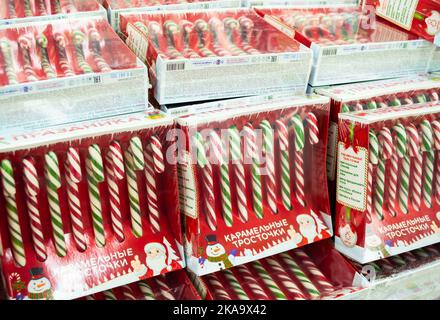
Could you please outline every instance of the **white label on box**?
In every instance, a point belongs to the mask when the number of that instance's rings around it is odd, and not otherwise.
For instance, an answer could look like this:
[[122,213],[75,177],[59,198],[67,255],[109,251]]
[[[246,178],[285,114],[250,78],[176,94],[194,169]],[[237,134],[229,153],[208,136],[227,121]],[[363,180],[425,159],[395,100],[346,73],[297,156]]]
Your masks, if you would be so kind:
[[339,142],[338,146],[337,191],[337,201],[343,205],[360,211],[364,211],[366,207],[367,183],[367,168],[368,164],[367,149],[357,146],[356,153],[352,146],[346,148],[343,142]]
[[179,199],[180,207],[183,213],[188,216],[194,219],[198,218],[197,197],[195,181],[194,166],[192,165],[190,153],[186,151],[181,151],[183,152],[182,157],[178,166],[179,191]]
[[419,0],[382,0],[376,10],[377,15],[378,15],[410,31],[414,16]]
[[338,124],[334,122],[331,121],[329,125],[328,134],[327,157],[327,163],[326,161],[327,169],[327,176],[330,181],[334,181],[335,180],[335,176],[336,170],[335,171],[337,155],[337,150],[336,145],[337,147],[338,131]]

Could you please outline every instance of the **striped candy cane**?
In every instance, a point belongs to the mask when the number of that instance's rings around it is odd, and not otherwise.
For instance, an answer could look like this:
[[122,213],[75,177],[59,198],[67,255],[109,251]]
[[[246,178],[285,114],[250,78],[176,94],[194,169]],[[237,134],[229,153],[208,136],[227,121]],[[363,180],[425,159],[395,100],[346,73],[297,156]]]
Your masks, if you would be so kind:
[[271,125],[269,121],[263,120],[260,124],[260,129],[262,130],[263,140],[263,154],[265,158],[266,162],[265,170],[266,170],[266,181],[267,189],[266,187],[267,196],[266,200],[272,212],[276,214],[278,210],[277,207],[275,172],[274,155],[274,133]]
[[295,140],[295,148],[294,167],[294,171],[296,186],[296,193],[297,199],[301,206],[305,207],[306,204],[305,199],[304,184],[305,180],[304,180],[303,157],[304,157],[303,152],[305,141],[304,126],[301,117],[297,114],[292,117],[291,122],[294,130]]
[[56,78],[56,73],[50,62],[49,57],[48,50],[47,52],[48,45],[48,41],[45,35],[41,34],[41,35],[37,37],[36,42],[39,48],[40,52],[41,67],[43,71],[48,79]]
[[401,160],[400,180],[399,197],[399,206],[403,213],[407,214],[408,210],[409,184],[410,168],[410,159],[407,148],[408,139],[405,127],[400,124],[394,126],[393,130],[396,136],[396,155],[403,160]]
[[63,257],[67,254],[63,224],[60,205],[59,195],[58,191],[61,187],[61,178],[58,157],[52,150],[45,155],[45,175],[49,208],[51,219],[55,249],[58,256]]
[[238,21],[230,17],[227,17],[223,19],[224,31],[225,31],[228,42],[228,48],[230,52],[234,55],[246,55],[246,52],[245,52],[236,45],[234,41],[234,33],[239,27]]
[[196,132],[192,140],[192,145],[196,148],[197,162],[198,166],[202,169],[203,201],[203,205],[205,210],[206,218],[207,223],[211,230],[215,231],[217,227],[217,221],[215,209],[215,196],[213,190],[213,172],[211,164],[207,159],[205,145],[202,135],[198,132]]
[[48,13],[46,7],[46,5],[45,0],[36,0],[38,3],[39,15],[42,16],[46,16]]
[[53,0],[54,12],[55,14],[59,14],[62,13],[60,2],[60,0]]
[[373,130],[369,130],[369,158],[368,171],[368,175],[367,196],[368,194],[367,203],[367,215],[366,217],[368,222],[371,223],[371,216],[373,212],[373,199],[374,195],[373,190],[373,176],[375,172],[376,167],[378,163],[379,153],[379,143],[376,135]]
[[95,242],[98,247],[105,247],[105,235],[102,211],[101,196],[99,188],[100,183],[104,182],[104,170],[100,147],[96,143],[88,147],[89,154],[86,163],[87,177],[89,194],[89,198],[92,216],[92,221],[95,239]]
[[423,197],[425,205],[429,208],[433,207],[432,206],[432,188],[433,186],[434,172],[435,152],[433,146],[434,145],[433,130],[429,121],[425,119],[420,123],[420,127],[422,134],[421,146],[421,150],[424,154],[423,183]]
[[107,290],[103,291],[103,292],[105,300],[118,300],[116,296],[115,295],[112,290]]
[[431,122],[432,130],[433,130],[434,146],[435,151],[436,149],[435,171],[435,178],[434,193],[437,204],[440,204],[440,151],[440,123],[437,119]]
[[194,28],[194,24],[191,22],[187,20],[181,20],[180,22],[180,26],[184,45],[183,52],[184,57],[189,58],[199,58],[200,56],[191,48],[190,43],[190,35]]
[[215,53],[219,56],[223,56],[232,55],[229,51],[222,47],[219,37],[223,32],[223,26],[221,22],[217,17],[214,17],[209,20],[209,25],[212,37],[212,46]]
[[253,261],[252,264],[253,268],[257,271],[258,274],[272,294],[274,296],[276,300],[286,300],[288,299],[284,293],[274,280],[269,274],[269,273],[264,267],[261,263],[260,261]]
[[125,239],[122,222],[121,204],[120,193],[120,187],[118,183],[118,179],[115,174],[114,169],[113,158],[110,151],[106,155],[106,161],[107,183],[109,195],[110,208],[110,212],[112,228],[118,241],[121,242]]
[[223,285],[215,274],[211,274],[204,276],[204,281],[205,279],[215,300],[232,300],[231,296],[228,293]]
[[162,145],[156,136],[152,136],[150,140],[150,144],[148,146],[145,154],[144,154],[146,162],[145,171],[147,191],[147,199],[149,211],[149,219],[150,223],[153,233],[157,233],[161,231],[160,222],[159,201],[158,197],[157,184],[156,186],[157,175],[164,172],[165,168]]
[[82,178],[81,165],[80,156],[77,149],[70,147],[67,154],[66,169],[66,179],[68,186],[67,192],[68,194],[68,204],[72,225],[73,237],[79,251],[85,251],[87,247],[86,244],[85,232],[82,213],[82,207],[80,197],[79,183],[81,182]]
[[282,120],[279,119],[274,122],[278,132],[280,156],[281,180],[281,198],[284,206],[287,210],[291,210],[292,207],[291,202],[291,196],[290,173],[289,145],[289,136],[287,127]]
[[29,17],[33,16],[33,12],[32,12],[30,0],[24,0],[24,9],[25,17]]
[[74,76],[75,74],[69,61],[68,58],[66,50],[66,42],[65,38],[63,34],[59,32],[55,32],[57,33],[54,33],[54,38],[56,45],[59,61],[60,66],[62,71],[65,76]]
[[418,211],[420,210],[422,191],[422,172],[423,158],[420,152],[420,139],[418,131],[416,127],[412,124],[407,126],[408,148],[409,156],[413,158],[413,171],[411,177],[413,183],[411,189],[412,193],[411,202],[413,206],[414,210]]
[[72,34],[73,44],[74,42],[75,55],[78,68],[84,73],[89,73],[93,72],[93,70],[87,62],[85,57],[83,45],[85,37],[84,33],[78,30],[74,30]]
[[255,277],[247,266],[248,265],[240,265],[236,267],[235,268],[235,269],[240,275],[243,279],[246,284],[248,285],[252,292],[252,298],[256,299],[257,300],[268,300],[270,299],[262,287],[258,282]]
[[9,15],[8,16],[9,19],[13,19],[17,18],[15,7],[15,5],[14,0],[7,0],[8,10]]
[[243,162],[242,147],[240,134],[235,124],[229,128],[229,144],[233,170],[235,174],[236,189],[237,197],[238,212],[240,220],[244,223],[248,221],[247,199],[246,194],[246,183],[245,172]]
[[25,266],[26,260],[21,228],[16,200],[16,185],[14,175],[14,171],[11,162],[8,160],[2,160],[1,165],[1,171],[3,190],[5,200],[6,204],[8,228],[10,236],[12,253],[15,261],[20,267]]
[[242,46],[244,50],[245,51],[250,54],[260,54],[260,52],[252,46],[250,44],[250,35],[252,34],[252,30],[254,26],[254,24],[252,20],[245,16],[241,16],[238,20],[238,21],[240,25],[240,31]]
[[[397,187],[399,179],[399,159],[404,157],[406,153],[406,133],[405,129],[402,124],[397,124],[392,129],[394,133],[395,141],[395,151],[392,155],[390,159],[390,166],[389,189],[388,187],[389,195],[389,199],[387,207],[389,212],[391,216],[395,217],[397,214]],[[405,190],[402,191],[404,194]],[[400,181],[402,182],[402,178]]]
[[240,301],[241,300],[250,300],[249,296],[247,294],[238,280],[231,270],[227,269],[223,271],[223,274],[228,281],[229,283],[229,287],[231,287],[234,292]]
[[136,170],[134,166],[134,161],[131,152],[125,150],[124,154],[125,160],[125,168],[127,184],[128,191],[130,212],[131,220],[132,231],[134,235],[138,238],[143,235],[142,222],[140,204],[138,187]]
[[318,268],[316,265],[305,252],[301,249],[297,249],[291,252],[297,261],[301,261],[301,263],[304,268],[312,277],[312,281],[315,280],[315,284],[324,292],[332,292],[336,289],[334,287],[327,278]]
[[168,20],[164,22],[163,27],[164,31],[163,31],[166,36],[167,42],[167,50],[168,56],[172,59],[183,58],[183,56],[176,48],[176,43],[175,39],[176,35],[180,32],[179,27],[175,22],[171,20]]
[[165,277],[162,275],[163,276],[158,276],[152,279],[156,282],[156,283],[159,289],[159,291],[164,300],[176,300],[176,299],[172,292],[171,288],[167,285],[165,281]]
[[145,300],[156,300],[152,289],[150,285],[146,282],[147,281],[142,280],[137,283],[137,284],[144,297]]
[[37,75],[32,64],[30,49],[32,45],[32,40],[29,36],[25,35],[21,35],[18,39],[19,46],[20,46],[23,58],[23,67],[26,75],[27,81],[37,81],[38,79]]
[[94,61],[96,65],[101,72],[108,72],[112,70],[111,68],[105,60],[102,55],[101,41],[101,37],[98,31],[94,26],[90,26],[88,30],[89,42],[90,47]]
[[283,285],[286,289],[289,294],[295,299],[293,300],[305,300],[306,298],[304,294],[299,288],[296,284],[297,283],[293,282],[289,275],[284,269],[280,263],[275,259],[275,258],[271,257],[270,258],[266,258],[264,259],[270,266],[274,272],[274,273],[276,277]]
[[150,33],[150,38],[155,49],[161,54],[165,56],[166,56],[162,51],[160,47],[159,39],[159,35],[162,35],[162,31],[161,27],[158,22],[154,21],[150,21],[148,25],[149,35]]
[[132,290],[128,285],[124,285],[120,287],[122,292],[123,297],[124,295],[124,300],[137,300],[134,295]]
[[207,48],[206,43],[206,38],[208,30],[208,24],[203,19],[199,19],[195,21],[195,27],[194,27],[197,33],[198,37],[198,47],[200,55],[204,57],[212,57],[216,56],[212,51]]
[[245,140],[245,145],[246,155],[252,162],[251,170],[252,178],[252,189],[253,209],[256,217],[260,219],[263,218],[262,192],[261,177],[261,171],[259,158],[257,153],[257,149],[255,132],[253,126],[248,122],[243,128]]
[[33,158],[30,157],[23,160],[23,168],[24,176],[25,188],[27,199],[27,203],[28,213],[30,218],[31,236],[32,234],[33,245],[35,252],[39,261],[45,261],[47,257],[45,242],[41,220],[39,207],[38,196],[40,189],[37,170],[35,166],[35,162]]
[[10,85],[14,85],[19,83],[17,77],[14,66],[13,58],[12,57],[11,46],[8,40],[2,39],[0,41],[0,49],[3,56],[4,64],[4,70],[6,74],[8,80],[8,84]]

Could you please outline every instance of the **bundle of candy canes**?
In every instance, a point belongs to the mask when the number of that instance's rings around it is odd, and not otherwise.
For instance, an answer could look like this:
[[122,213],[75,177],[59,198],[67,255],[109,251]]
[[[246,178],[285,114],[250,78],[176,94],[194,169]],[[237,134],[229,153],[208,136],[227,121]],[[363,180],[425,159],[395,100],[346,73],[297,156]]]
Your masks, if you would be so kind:
[[0,85],[4,86],[49,79],[101,72],[106,72],[136,67],[136,58],[111,29],[105,19],[89,19],[88,21],[77,19],[66,22],[58,21],[47,24],[38,23],[22,24],[6,27],[0,30],[0,67],[2,71],[0,75]]
[[320,189],[325,184],[325,155],[327,126],[329,106],[327,98],[313,96],[309,99],[300,97],[275,100],[264,103],[244,104],[236,108],[196,113],[176,120],[184,136],[181,140],[184,150],[180,155],[179,167],[182,208],[186,216],[187,260],[188,267],[196,274],[201,275],[241,264],[307,244],[330,236],[331,227],[322,220],[328,218],[329,207],[326,189]]
[[[178,204],[178,190],[173,138],[166,139],[173,131],[173,120],[158,112],[148,112],[43,129],[36,131],[2,137],[0,160],[1,169],[0,248],[4,277],[7,281],[8,295],[13,299],[17,294],[15,283],[30,284],[27,288],[28,296],[32,296],[31,276],[38,274],[47,278],[55,298],[65,299],[83,296],[90,290],[96,291],[103,285],[117,286],[182,268],[180,222]],[[68,284],[64,283],[65,278],[74,279]]]
[[[304,248],[300,248],[215,273],[198,278],[196,284],[196,288],[206,290],[206,299],[221,300],[296,300],[337,298],[351,293],[361,289],[352,285],[355,274],[354,270],[350,265],[327,241]],[[308,248],[313,246],[326,247],[324,252],[321,247],[316,250]],[[332,268],[339,268],[339,272],[332,273]]]
[[338,249],[355,260],[363,263],[394,255],[431,244],[439,242],[440,216],[437,212],[440,202],[440,187],[438,150],[440,149],[440,126],[438,118],[440,106],[437,102],[357,112],[353,113],[340,114],[339,131],[337,185],[336,230],[336,244]]
[[164,275],[160,275],[155,277],[122,286],[83,297],[82,300],[200,300],[201,298],[189,279],[185,271],[181,270]]
[[71,14],[81,12],[85,12],[98,11],[100,7],[98,2],[95,0],[4,0],[0,5],[0,18],[4,20],[22,18],[28,18],[27,21],[33,17],[42,17],[60,14]]

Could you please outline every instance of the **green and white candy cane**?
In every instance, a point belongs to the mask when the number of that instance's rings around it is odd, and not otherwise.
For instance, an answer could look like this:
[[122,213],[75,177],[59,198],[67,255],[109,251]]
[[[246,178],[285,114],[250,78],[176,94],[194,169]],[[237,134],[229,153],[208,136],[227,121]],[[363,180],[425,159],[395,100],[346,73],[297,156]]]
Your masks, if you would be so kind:
[[260,261],[253,261],[252,265],[256,271],[276,300],[287,300],[287,296],[284,293],[261,263]]
[[19,83],[17,77],[14,66],[12,55],[10,42],[9,41],[5,39],[1,39],[0,42],[0,49],[3,56],[4,64],[4,70],[8,79],[8,84],[10,85],[14,85]]
[[5,159],[1,163],[1,172],[3,189],[4,197],[6,202],[7,218],[8,228],[10,236],[12,253],[16,264],[22,267],[26,264],[24,245],[16,200],[16,186],[13,169],[11,162]]
[[378,163],[379,151],[379,145],[377,137],[374,131],[370,129],[369,134],[369,154],[368,177],[368,186],[367,209],[367,218],[370,223],[371,221],[371,216],[373,212],[373,196],[374,198],[373,189],[373,176],[375,172]]
[[267,198],[266,196],[267,203],[269,207],[273,213],[277,213],[276,181],[275,174],[274,151],[274,131],[269,121],[263,120],[260,124],[260,128],[262,129],[263,141],[263,154],[265,158],[266,163],[265,167],[266,173],[266,190]]
[[89,73],[93,72],[93,70],[87,62],[85,56],[83,46],[85,35],[84,33],[78,30],[74,30],[76,31],[73,31],[72,36],[73,41],[75,50],[75,55],[78,67],[82,70],[83,73]]
[[434,174],[434,167],[435,157],[434,144],[433,131],[431,125],[429,121],[425,119],[420,123],[420,127],[422,134],[422,139],[421,148],[424,155],[423,196],[424,202],[427,207],[430,208],[432,207],[432,194]]
[[65,241],[65,237],[61,212],[59,196],[58,192],[61,187],[61,178],[58,157],[52,150],[45,155],[45,175],[49,208],[55,248],[57,255],[61,257],[65,256],[67,252]]
[[401,164],[399,182],[399,206],[402,212],[406,214],[408,212],[409,190],[410,180],[409,182],[411,161],[407,148],[407,143],[408,141],[405,127],[401,124],[396,124],[393,128],[393,132],[395,133],[396,149],[396,153],[399,158],[401,158]]
[[50,62],[49,57],[48,50],[47,52],[48,44],[48,40],[45,35],[41,34],[36,39],[36,41],[40,51],[41,67],[47,78],[52,79],[57,77],[56,73]]
[[437,154],[435,165],[436,168],[435,173],[436,171],[435,178],[435,188],[434,193],[437,204],[440,204],[440,150],[440,123],[437,119],[431,122],[431,123],[434,139],[434,148],[436,151],[436,156]]
[[130,152],[132,156],[133,162],[133,166],[135,170],[143,170],[145,165],[144,152],[143,148],[142,143],[139,137],[134,137],[130,139]]
[[151,287],[145,280],[142,280],[137,283],[139,288],[143,295],[145,300],[156,300],[155,296]]
[[87,177],[89,194],[89,198],[92,216],[92,221],[95,239],[95,241],[98,247],[104,247],[106,242],[105,235],[102,211],[101,196],[99,188],[99,184],[105,180],[104,175],[103,162],[100,147],[96,144],[92,144],[88,149],[89,154],[86,163]]
[[281,196],[282,202],[284,206],[287,210],[291,210],[292,207],[291,202],[291,191],[290,164],[289,141],[289,136],[287,127],[282,120],[278,119],[275,123],[278,133],[278,137],[280,154],[281,180]]
[[291,122],[294,130],[295,140],[294,168],[294,173],[296,185],[296,188],[295,188],[297,199],[301,206],[305,207],[306,204],[305,199],[305,194],[304,187],[305,189],[304,168],[304,159],[303,161],[304,154],[305,138],[304,125],[300,115],[297,114],[292,117]]
[[223,274],[228,281],[229,282],[229,286],[234,292],[240,301],[241,300],[250,300],[249,296],[247,294],[241,285],[239,281],[230,269],[223,270]]
[[124,151],[125,161],[125,166],[127,185],[128,191],[130,212],[131,218],[132,231],[136,238],[140,238],[143,234],[141,214],[139,195],[136,172],[134,166],[134,161],[130,151]]

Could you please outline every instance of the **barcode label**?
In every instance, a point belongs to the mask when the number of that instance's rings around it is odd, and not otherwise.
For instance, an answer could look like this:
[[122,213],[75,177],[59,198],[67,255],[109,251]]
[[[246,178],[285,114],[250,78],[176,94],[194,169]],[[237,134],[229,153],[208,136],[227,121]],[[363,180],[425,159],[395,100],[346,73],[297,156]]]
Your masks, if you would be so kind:
[[96,83],[101,83],[101,76],[94,76],[93,78],[93,82]]
[[271,58],[271,62],[273,62],[273,63],[278,61],[278,56],[272,56]]
[[323,50],[323,56],[327,56],[336,55],[337,53],[337,48],[327,48]]
[[179,62],[181,63],[175,63],[167,64],[166,70],[169,71],[184,70],[185,68],[185,63],[183,62]]

